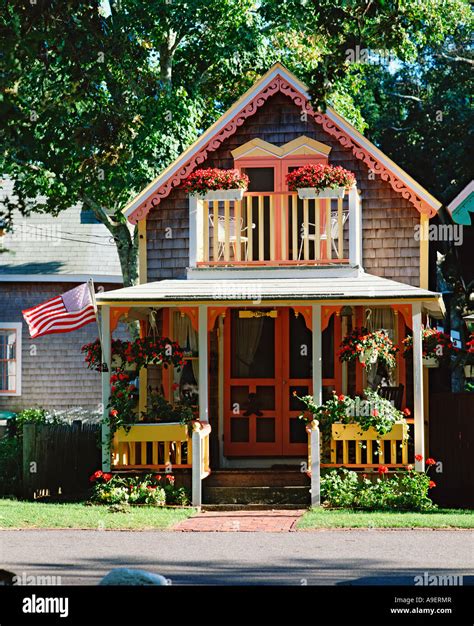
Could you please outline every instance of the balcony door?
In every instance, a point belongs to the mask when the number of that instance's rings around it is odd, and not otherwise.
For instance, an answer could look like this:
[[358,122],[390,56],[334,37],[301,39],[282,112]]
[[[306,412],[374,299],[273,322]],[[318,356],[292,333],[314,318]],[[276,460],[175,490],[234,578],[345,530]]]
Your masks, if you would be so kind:
[[225,320],[224,425],[224,454],[229,457],[288,456],[304,456],[307,451],[307,437],[303,422],[297,418],[301,412],[300,402],[292,394],[304,395],[312,392],[312,358],[311,331],[307,330],[303,316],[296,317],[291,308],[232,309]]

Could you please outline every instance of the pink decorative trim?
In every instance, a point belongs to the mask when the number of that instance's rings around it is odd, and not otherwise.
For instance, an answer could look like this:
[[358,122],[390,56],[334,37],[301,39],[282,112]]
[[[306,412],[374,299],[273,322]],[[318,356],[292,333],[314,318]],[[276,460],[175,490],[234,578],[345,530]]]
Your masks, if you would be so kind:
[[372,172],[388,182],[395,191],[399,193],[407,200],[421,213],[433,217],[437,212],[394,174],[329,118],[326,114],[314,111],[308,99],[278,74],[273,81],[259,91],[257,95],[239,112],[234,116],[218,134],[213,137],[176,172],[151,195],[146,198],[131,214],[128,219],[131,223],[135,224],[146,217],[149,211],[169,195],[173,188],[179,186],[182,182],[194,169],[205,161],[210,153],[218,149],[225,140],[234,134],[247,118],[253,116],[264,103],[272,96],[280,92],[292,99],[295,105],[312,117],[319,124],[323,127],[324,131],[336,138],[343,147],[350,149],[356,158],[362,160]]

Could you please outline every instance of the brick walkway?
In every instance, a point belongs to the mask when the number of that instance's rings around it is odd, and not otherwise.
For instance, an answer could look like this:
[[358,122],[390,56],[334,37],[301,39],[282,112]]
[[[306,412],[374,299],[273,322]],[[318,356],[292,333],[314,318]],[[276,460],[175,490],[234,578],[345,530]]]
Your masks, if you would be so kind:
[[271,510],[267,511],[204,511],[195,516],[182,521],[175,526],[173,530],[185,532],[286,532],[293,531],[299,518],[306,511],[302,510]]

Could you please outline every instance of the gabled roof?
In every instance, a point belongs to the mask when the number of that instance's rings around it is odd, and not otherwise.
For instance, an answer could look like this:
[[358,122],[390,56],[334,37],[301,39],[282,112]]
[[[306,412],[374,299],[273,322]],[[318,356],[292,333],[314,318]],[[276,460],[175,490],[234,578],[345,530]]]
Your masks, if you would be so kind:
[[135,223],[145,218],[151,208],[167,197],[173,188],[181,184],[183,180],[230,136],[272,96],[280,92],[291,98],[295,105],[321,125],[324,131],[333,136],[345,147],[352,150],[353,154],[364,162],[375,174],[380,176],[415,206],[419,212],[429,216],[434,216],[442,204],[329,106],[324,114],[312,108],[307,87],[282,65],[277,63],[254,84],[243,96],[166,169],[125,207],[124,213],[130,222]]
[[55,216],[33,212],[29,217],[24,217],[16,210],[13,216],[14,231],[10,233],[5,233],[0,239],[0,282],[83,282],[90,278],[98,282],[122,284],[123,280],[116,246],[109,232],[103,224],[97,221],[91,213],[81,210],[78,205],[67,209]]
[[451,202],[447,207],[454,221],[459,224],[467,225],[471,225],[472,222],[470,213],[474,213],[474,180],[471,180]]

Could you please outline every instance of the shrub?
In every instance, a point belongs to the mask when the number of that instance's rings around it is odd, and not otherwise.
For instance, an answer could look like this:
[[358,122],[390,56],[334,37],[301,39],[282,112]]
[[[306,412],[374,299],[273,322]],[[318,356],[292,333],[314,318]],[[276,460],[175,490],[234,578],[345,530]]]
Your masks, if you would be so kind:
[[90,481],[94,486],[91,501],[100,504],[121,504],[163,506],[167,504],[184,506],[189,504],[189,496],[187,490],[182,487],[175,487],[173,475],[167,475],[164,480],[161,475],[147,475],[131,477],[122,477],[108,473],[104,473],[99,470],[90,477]]
[[365,474],[360,480],[357,473],[343,468],[332,470],[321,477],[321,496],[323,503],[331,507],[340,507],[364,510],[390,510],[427,511],[437,507],[428,496],[429,489],[434,487],[435,483],[431,481],[428,472],[414,472],[410,465],[405,471],[396,472],[392,478],[384,477],[388,469],[384,466],[379,466],[379,478],[370,481]]

